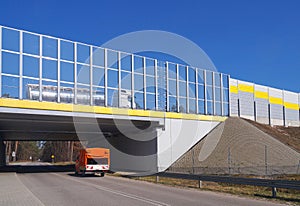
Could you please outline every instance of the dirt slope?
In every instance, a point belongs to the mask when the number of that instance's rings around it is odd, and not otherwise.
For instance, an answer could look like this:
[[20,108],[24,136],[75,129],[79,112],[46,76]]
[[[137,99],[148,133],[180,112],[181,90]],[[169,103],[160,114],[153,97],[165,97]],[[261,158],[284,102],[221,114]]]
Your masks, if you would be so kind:
[[291,127],[277,126],[273,126],[261,124],[258,123],[250,120],[246,120],[264,132],[268,134],[277,139],[283,143],[296,150],[299,152],[300,152],[300,127]]
[[222,123],[171,166],[170,170],[185,171],[199,173],[219,174],[230,173],[263,175],[288,173],[293,174],[300,171],[299,167],[300,153],[287,145],[287,142],[283,143],[276,138],[265,132],[259,127],[245,120],[238,118],[229,118],[224,122]]

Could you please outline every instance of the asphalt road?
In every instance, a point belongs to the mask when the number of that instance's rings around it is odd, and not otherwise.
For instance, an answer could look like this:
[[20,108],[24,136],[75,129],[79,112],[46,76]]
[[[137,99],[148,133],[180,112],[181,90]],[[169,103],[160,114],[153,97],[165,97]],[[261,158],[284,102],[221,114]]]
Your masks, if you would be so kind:
[[128,205],[183,205],[187,206],[192,205],[209,205],[213,206],[222,205],[247,205],[256,206],[277,205],[266,201],[243,198],[230,195],[205,191],[201,191],[193,189],[183,189],[139,181],[132,180],[119,177],[110,177],[112,176],[98,177],[91,176],[85,177],[77,177],[70,173],[25,173],[21,174],[11,173],[0,173],[0,205],[31,205],[56,205],[62,206],[91,205],[106,205],[111,206],[115,205],[119,206]]

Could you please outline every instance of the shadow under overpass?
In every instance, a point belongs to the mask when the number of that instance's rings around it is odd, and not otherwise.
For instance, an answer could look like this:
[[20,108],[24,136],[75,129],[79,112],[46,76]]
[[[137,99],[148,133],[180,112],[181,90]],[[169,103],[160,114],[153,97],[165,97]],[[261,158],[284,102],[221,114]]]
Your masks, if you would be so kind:
[[39,115],[35,114],[22,114],[4,113],[0,113],[0,139],[6,141],[74,141],[83,140],[84,135],[98,135],[100,131],[104,136],[108,137],[118,135],[125,130],[130,134],[131,130],[134,132],[138,129],[145,132],[155,129],[155,127],[159,127],[159,123],[148,120],[121,119],[113,118],[96,118],[78,117],[74,118],[71,116]]
[[66,165],[13,165],[1,166],[0,168],[0,172],[7,172],[26,173],[41,173],[60,172],[74,172],[75,165],[73,164],[70,164]]
[[[85,117],[79,117],[73,118],[72,116],[31,114],[17,113],[6,113],[2,112],[0,115],[0,156],[1,160],[0,165],[5,165],[5,148],[4,141],[80,141],[88,142],[86,147],[100,147],[109,148],[111,152],[111,166],[112,170],[134,169],[140,171],[151,171],[157,168],[157,128],[162,128],[162,124],[161,120],[144,117],[137,117],[115,116],[109,116]],[[31,172],[69,171],[74,169],[69,166],[8,166],[0,169],[0,171]]]

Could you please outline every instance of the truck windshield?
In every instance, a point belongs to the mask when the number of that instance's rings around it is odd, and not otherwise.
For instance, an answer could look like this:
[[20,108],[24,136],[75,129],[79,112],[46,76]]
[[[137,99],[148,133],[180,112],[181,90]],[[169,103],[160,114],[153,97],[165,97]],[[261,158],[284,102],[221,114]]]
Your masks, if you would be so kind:
[[88,166],[89,165],[104,164],[108,164],[108,158],[88,158],[87,161]]

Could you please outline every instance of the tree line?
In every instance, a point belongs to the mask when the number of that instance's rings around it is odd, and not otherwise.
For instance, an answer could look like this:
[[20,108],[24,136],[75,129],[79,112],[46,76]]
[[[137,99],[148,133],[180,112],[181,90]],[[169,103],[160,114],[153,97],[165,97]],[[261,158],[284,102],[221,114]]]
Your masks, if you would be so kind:
[[5,141],[6,149],[6,153],[7,161],[11,162],[14,161],[37,161],[52,162],[52,157],[54,157],[53,161],[58,162],[70,162],[75,161],[80,149],[84,148],[83,147],[80,141],[48,141],[44,142],[38,141]]

